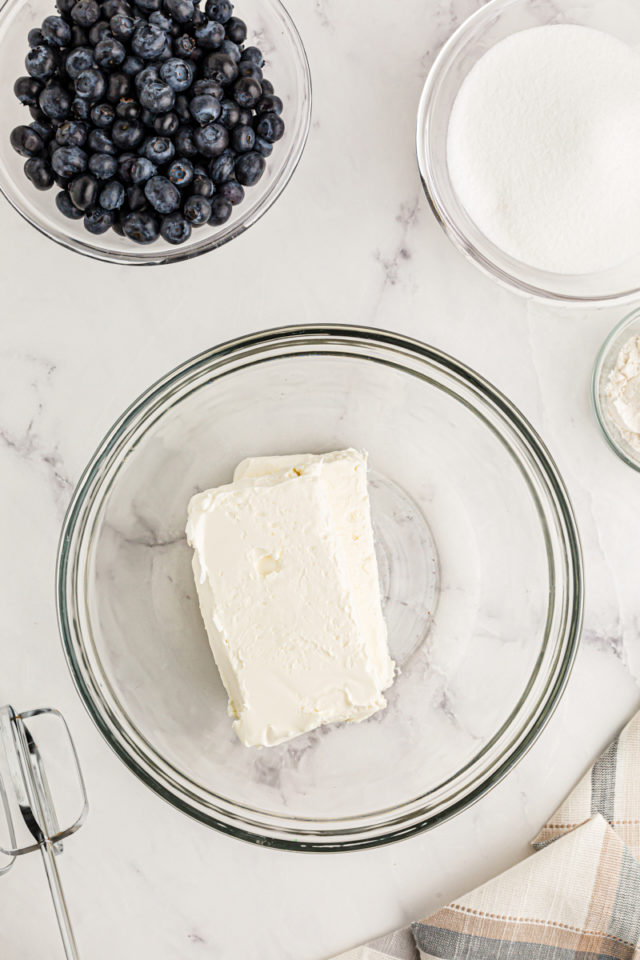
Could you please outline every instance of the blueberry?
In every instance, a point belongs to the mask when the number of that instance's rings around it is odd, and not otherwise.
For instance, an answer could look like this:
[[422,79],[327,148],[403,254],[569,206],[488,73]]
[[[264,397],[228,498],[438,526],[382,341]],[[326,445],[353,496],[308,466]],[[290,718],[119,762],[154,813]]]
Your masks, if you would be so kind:
[[115,109],[111,104],[105,103],[95,104],[91,109],[90,116],[93,123],[96,127],[105,128],[111,126],[115,119]]
[[81,210],[85,210],[94,205],[97,196],[98,188],[98,184],[95,178],[87,173],[83,173],[71,181],[68,188],[70,197],[74,205]]
[[114,122],[112,129],[112,138],[115,145],[124,150],[128,150],[135,149],[142,141],[144,137],[144,130],[142,124],[137,120],[125,120],[119,119]]
[[51,160],[51,165],[55,173],[64,178],[69,179],[78,175],[84,172],[87,166],[87,156],[84,150],[77,146],[67,147],[59,145],[52,155]]
[[76,1],[77,0],[56,0],[56,6],[62,17],[68,20],[70,16],[70,12]]
[[240,18],[232,17],[226,22],[225,28],[227,37],[233,42],[239,45],[243,44],[245,42],[247,34],[247,28],[245,23]]
[[165,114],[157,116],[154,120],[153,127],[156,133],[160,136],[171,137],[176,133],[180,126],[180,122],[177,114],[170,112]]
[[57,64],[56,58],[50,46],[40,45],[30,49],[25,59],[25,65],[28,73],[33,77],[40,80],[47,80],[54,74]]
[[76,24],[72,25],[72,35],[70,45],[72,49],[79,47],[85,47],[88,43],[88,35],[87,31]]
[[258,67],[262,68],[264,65],[264,58],[260,49],[254,46],[249,46],[242,51],[242,61],[249,61]]
[[183,94],[179,94],[176,99],[175,106],[175,112],[180,120],[190,123],[191,121],[191,117],[189,107],[189,99]]
[[70,15],[75,24],[81,27],[86,28],[90,27],[97,22],[100,16],[100,6],[97,0],[78,0],[71,9]]
[[137,89],[139,89],[144,85],[151,80],[155,80],[159,79],[159,68],[154,64],[149,64],[136,75],[134,82]]
[[285,128],[284,120],[277,114],[272,112],[262,113],[257,121],[255,128],[256,133],[265,140],[270,143],[278,141],[283,136]]
[[254,107],[262,96],[262,87],[258,81],[250,77],[241,77],[235,84],[233,90],[234,99],[242,109],[250,109]]
[[142,22],[137,27],[133,35],[132,42],[132,49],[135,54],[145,60],[151,60],[157,57],[162,51],[164,47],[166,38],[166,33],[156,25]]
[[127,98],[122,100],[116,105],[115,110],[116,116],[121,119],[128,120],[134,120],[138,118],[140,114],[140,107],[138,103],[131,99]]
[[144,63],[142,59],[136,56],[128,55],[121,66],[121,72],[128,77],[132,77],[138,74],[143,69]]
[[217,120],[221,112],[220,102],[215,98],[206,94],[202,94],[192,98],[189,105],[190,112],[194,120],[201,125]]
[[126,56],[126,49],[118,39],[106,37],[95,46],[95,57],[98,65],[104,69],[111,70],[123,62]]
[[148,18],[149,23],[154,24],[167,33],[170,31],[173,25],[173,21],[159,10],[158,10],[151,13]]
[[41,109],[46,116],[54,120],[62,120],[67,117],[71,104],[71,98],[67,91],[56,81],[49,81],[40,94],[38,102]]
[[236,63],[232,57],[228,54],[223,52],[214,52],[206,56],[203,62],[203,73],[204,77],[213,79],[217,82],[224,85],[233,81],[238,77],[238,68]]
[[161,6],[161,0],[135,0],[135,6],[139,9],[135,12],[142,10],[146,13],[154,12],[159,10]]
[[265,168],[265,159],[258,153],[254,151],[248,153],[242,154],[237,160],[235,164],[235,172],[237,180],[244,186],[253,186],[260,180]]
[[104,153],[112,156],[116,156],[117,150],[113,140],[102,130],[98,129],[94,129],[90,131],[88,138],[88,145],[91,151],[95,153]]
[[219,196],[213,196],[211,203],[211,215],[208,222],[213,226],[218,226],[224,224],[230,218],[232,211],[232,204],[226,199]]
[[10,135],[10,139],[11,145],[15,151],[24,157],[32,157],[42,152],[44,148],[44,142],[41,136],[35,131],[27,126],[22,125],[13,129]]
[[42,28],[42,33],[46,42],[57,47],[63,47],[68,45],[71,40],[71,27],[62,17],[56,16],[49,16],[43,21]]
[[263,90],[264,95],[270,95],[274,94],[274,88],[272,83],[266,79],[262,79],[261,83]]
[[144,189],[145,195],[148,201],[155,210],[162,214],[172,213],[180,207],[180,194],[178,188],[165,177],[161,176],[155,176],[146,182]]
[[254,117],[252,111],[249,109],[240,109],[238,121],[239,125],[252,125]]
[[216,184],[221,183],[231,178],[234,174],[236,155],[230,150],[225,150],[220,156],[211,161],[209,172],[212,181]]
[[179,158],[172,161],[167,170],[167,176],[169,180],[179,188],[183,188],[192,182],[194,175],[194,168],[192,162],[185,158]]
[[34,120],[29,126],[29,128],[39,135],[43,142],[44,143],[49,142],[55,135],[56,129],[43,115],[43,119]]
[[102,40],[111,36],[109,22],[103,21],[99,21],[91,27],[88,32],[88,38],[90,42],[94,47]]
[[214,20],[224,24],[232,17],[233,6],[230,0],[207,0],[205,9],[206,15],[210,20]]
[[171,110],[175,103],[175,94],[171,87],[161,79],[150,80],[139,88],[139,100],[142,106],[155,114],[165,113]]
[[26,76],[17,79],[14,85],[14,93],[21,103],[29,105],[35,105],[38,101],[39,96],[42,89],[42,84],[32,77]]
[[240,204],[244,198],[245,194],[243,186],[235,180],[229,180],[219,185],[217,191],[217,195],[229,201],[234,206]]
[[273,150],[273,144],[267,141],[263,138],[259,136],[256,136],[254,150],[267,159],[272,154]]
[[200,195],[191,195],[185,202],[183,208],[183,214],[186,220],[190,222],[193,226],[201,226],[208,222],[212,212],[211,204],[208,199]]
[[178,153],[184,157],[192,157],[196,155],[198,151],[193,138],[193,132],[191,128],[187,127],[181,127],[178,131],[175,137],[175,146]]
[[146,208],[147,203],[143,188],[141,185],[131,185],[127,190],[127,204],[130,210],[140,210]]
[[89,232],[97,235],[105,233],[112,225],[114,221],[114,216],[112,212],[99,207],[94,207],[91,211],[87,212],[84,218],[84,227]]
[[100,99],[105,92],[106,88],[105,80],[101,72],[96,68],[90,68],[81,72],[75,79],[74,83],[77,97],[91,101],[95,101]]
[[192,194],[202,196],[209,199],[214,195],[216,189],[211,179],[202,173],[196,173],[191,183],[191,190]]
[[252,127],[243,125],[238,125],[231,131],[230,140],[232,148],[239,153],[246,153],[254,148],[256,136]]
[[131,86],[130,79],[126,74],[120,71],[112,73],[108,79],[106,95],[108,101],[116,105],[120,100],[129,96]]
[[220,123],[228,129],[232,129],[239,121],[240,117],[240,107],[233,101],[225,98],[221,103],[221,114],[219,120]]
[[189,88],[193,82],[194,74],[194,68],[191,62],[180,58],[176,58],[172,57],[163,63],[160,68],[159,73],[162,80],[171,87],[174,92],[179,93]]
[[144,182],[149,179],[157,173],[156,165],[146,157],[138,157],[132,165],[130,174],[131,180],[134,184],[139,184]]
[[225,39],[220,47],[220,51],[230,56],[237,65],[240,62],[242,53],[241,48],[235,43],[229,39]]
[[169,243],[177,245],[185,242],[191,237],[191,225],[177,212],[166,216],[161,220],[160,232],[163,239]]
[[157,165],[165,163],[171,160],[175,153],[175,147],[173,142],[169,139],[164,137],[154,136],[146,140],[143,149],[144,156]]
[[158,235],[158,224],[156,218],[151,214],[146,211],[137,211],[130,214],[123,219],[122,226],[125,234],[129,239],[142,244],[150,243],[157,239]]
[[90,118],[90,113],[91,105],[90,101],[77,97],[71,102],[70,113],[71,117],[78,121],[88,121]]
[[164,8],[174,21],[181,23],[186,23],[192,21],[194,14],[194,5],[193,0],[164,0]]
[[225,33],[224,28],[219,22],[213,21],[206,21],[200,26],[196,27],[194,32],[195,38],[200,47],[209,50],[213,50],[220,47],[225,38]]
[[66,218],[75,220],[79,219],[83,216],[83,212],[76,207],[71,200],[67,190],[61,190],[56,196],[55,201],[58,209]]
[[100,192],[98,200],[101,207],[106,210],[117,210],[122,206],[125,200],[125,190],[123,185],[119,181],[115,180],[104,185]]
[[250,61],[246,61],[241,59],[238,65],[239,78],[250,78],[260,83],[264,77],[261,69]]
[[191,87],[190,96],[209,95],[218,100],[224,99],[224,90],[222,86],[214,80],[201,78],[195,81]]
[[173,51],[176,57],[187,59],[193,58],[197,48],[196,41],[190,36],[186,34],[175,39],[173,43]]
[[111,18],[109,23],[112,34],[118,41],[126,41],[130,39],[134,31],[134,18],[125,14],[116,14]]
[[28,36],[28,42],[30,47],[35,47],[40,45],[45,42],[44,36],[42,32],[39,28],[34,28],[29,31]]
[[[207,20],[206,16],[203,11],[196,6],[194,10],[194,14],[193,18],[191,22],[191,27],[194,31],[195,28],[203,25]],[[195,4],[196,0],[194,0]]]
[[65,68],[68,75],[74,80],[79,74],[85,70],[95,66],[95,57],[92,49],[88,47],[78,47],[67,54],[65,61]]
[[54,184],[54,177],[51,168],[47,162],[41,158],[37,157],[30,157],[25,162],[24,167],[24,171],[27,177],[38,190],[47,190]]
[[261,97],[255,107],[255,108],[257,114],[272,113],[279,115],[282,113],[283,107],[282,99],[272,94],[266,94]]
[[88,163],[89,169],[94,176],[100,180],[110,180],[115,176],[118,170],[118,161],[115,157],[105,153],[93,153],[89,159]]
[[229,138],[228,131],[224,127],[217,123],[209,123],[196,129],[193,135],[194,141],[200,153],[207,157],[219,156],[228,146]]
[[110,20],[112,17],[121,15],[128,16],[133,16],[133,9],[131,4],[125,0],[102,0],[101,4],[102,14],[106,19]]

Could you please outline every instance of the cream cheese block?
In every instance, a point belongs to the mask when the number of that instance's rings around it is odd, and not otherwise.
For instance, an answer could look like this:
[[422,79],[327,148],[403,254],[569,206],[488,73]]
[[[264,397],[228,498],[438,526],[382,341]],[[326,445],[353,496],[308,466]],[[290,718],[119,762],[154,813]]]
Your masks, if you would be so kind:
[[319,456],[307,455],[248,459],[237,467],[233,483],[197,494],[190,502],[186,537],[194,549],[193,568],[202,615],[218,669],[229,696],[229,709],[238,738],[247,746],[277,744],[329,722],[363,720],[387,705],[382,692],[393,682],[394,665],[388,654],[386,630],[382,613],[367,486],[366,456],[353,449]]

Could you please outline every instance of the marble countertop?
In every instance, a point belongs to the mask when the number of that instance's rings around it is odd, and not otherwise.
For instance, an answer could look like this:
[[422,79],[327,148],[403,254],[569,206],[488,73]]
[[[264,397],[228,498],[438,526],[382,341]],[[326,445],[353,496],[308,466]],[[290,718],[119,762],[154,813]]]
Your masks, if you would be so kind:
[[[276,207],[244,236],[209,256],[167,268],[135,269],[112,267],[80,258],[39,236],[4,203],[0,205],[3,319],[0,346],[0,502],[2,610],[0,700],[22,708],[54,704],[65,713],[77,740],[92,805],[87,825],[66,846],[62,867],[82,955],[98,960],[120,957],[235,960],[320,960],[424,914],[526,856],[530,839],[606,742],[640,705],[640,609],[639,605],[640,477],[615,457],[602,439],[590,407],[589,382],[595,354],[606,333],[629,309],[552,309],[501,290],[460,257],[437,226],[421,190],[414,157],[414,120],[420,89],[435,53],[460,20],[479,6],[478,0],[405,0],[400,8],[382,0],[348,4],[334,0],[290,0],[289,5],[307,46],[314,81],[314,113],[310,140],[300,168]],[[565,477],[576,511],[586,557],[586,610],[581,650],[566,695],[546,731],[512,775],[472,809],[430,833],[381,850],[344,855],[287,854],[253,847],[220,835],[180,815],[139,783],[114,756],[94,728],[73,689],[58,639],[54,603],[54,567],[58,535],[68,499],[85,463],[112,421],[142,389],[177,363],[218,341],[281,323],[341,322],[381,326],[428,341],[470,364],[511,397],[542,434]],[[8,960],[39,960],[61,954],[39,858],[27,857],[0,881],[1,953]]]

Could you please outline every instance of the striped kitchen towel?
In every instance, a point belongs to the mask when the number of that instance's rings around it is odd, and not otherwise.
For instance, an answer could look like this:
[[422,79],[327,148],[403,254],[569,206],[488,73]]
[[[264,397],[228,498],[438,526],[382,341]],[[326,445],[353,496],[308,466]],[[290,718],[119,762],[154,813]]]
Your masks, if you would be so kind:
[[333,960],[529,960],[640,960],[640,864],[636,858],[640,856],[640,717],[639,713],[602,755],[532,843],[539,852],[498,877],[423,920],[394,933],[341,955]]

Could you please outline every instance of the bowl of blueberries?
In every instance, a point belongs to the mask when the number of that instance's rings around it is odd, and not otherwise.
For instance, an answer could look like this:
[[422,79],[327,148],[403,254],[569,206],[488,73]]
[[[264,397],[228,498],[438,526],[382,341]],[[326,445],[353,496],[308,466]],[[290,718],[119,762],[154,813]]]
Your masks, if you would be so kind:
[[8,93],[0,127],[0,191],[19,214],[44,234],[72,250],[105,261],[135,265],[167,263],[209,252],[246,230],[275,202],[294,172],[307,140],[311,113],[311,80],[304,47],[294,24],[280,0],[243,0],[236,11],[229,0],[56,0],[6,0],[0,8],[0,81]]

